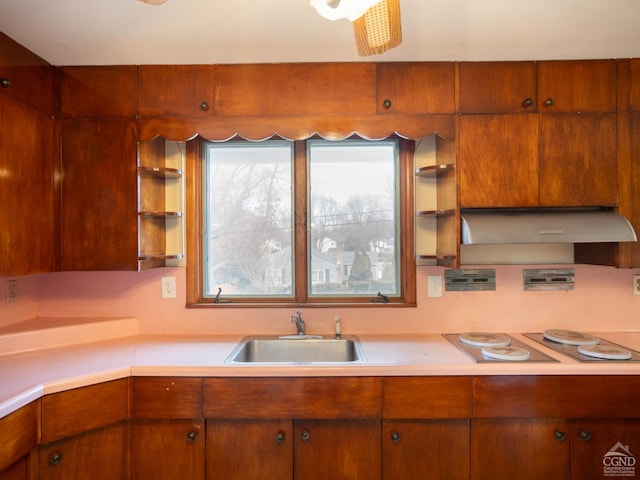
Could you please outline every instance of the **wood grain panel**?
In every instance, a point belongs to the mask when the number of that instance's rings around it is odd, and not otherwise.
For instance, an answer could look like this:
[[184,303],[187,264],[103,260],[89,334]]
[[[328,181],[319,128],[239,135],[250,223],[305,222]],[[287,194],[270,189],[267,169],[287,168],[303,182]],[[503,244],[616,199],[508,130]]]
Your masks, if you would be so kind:
[[346,377],[272,378],[204,378],[204,415],[208,418],[276,418],[343,419],[380,417],[382,401],[382,383],[380,378],[372,377]]
[[352,114],[368,114],[375,113],[376,85],[375,63],[314,63],[310,64],[262,64],[240,65],[215,65],[215,84],[216,94],[215,109],[216,115],[227,116],[258,115],[263,116],[308,114],[346,116]]
[[0,419],[0,472],[6,469],[20,458],[27,454],[31,449],[37,445],[38,438],[40,401],[34,401],[4,417]]
[[383,418],[414,419],[470,418],[472,414],[472,377],[383,377]]
[[[453,113],[455,109],[454,94],[454,64],[450,62],[386,62],[377,64],[377,98],[376,107],[378,113],[436,114],[441,113]],[[385,99],[392,103],[387,109],[384,104]]]
[[137,113],[137,106],[138,96],[137,67],[133,65],[125,66],[85,66],[61,67],[59,71],[60,77],[60,92],[63,117],[135,117]]
[[[459,76],[459,112],[465,114],[474,113],[509,113],[534,112],[538,111],[537,98],[536,69],[536,62],[462,62],[458,64]],[[527,99],[531,100],[531,106],[526,103]]]
[[42,442],[46,443],[121,421],[127,418],[128,379],[122,379],[74,389],[44,396],[42,400]]
[[133,377],[131,381],[131,406],[133,418],[202,418],[202,378],[180,377]]

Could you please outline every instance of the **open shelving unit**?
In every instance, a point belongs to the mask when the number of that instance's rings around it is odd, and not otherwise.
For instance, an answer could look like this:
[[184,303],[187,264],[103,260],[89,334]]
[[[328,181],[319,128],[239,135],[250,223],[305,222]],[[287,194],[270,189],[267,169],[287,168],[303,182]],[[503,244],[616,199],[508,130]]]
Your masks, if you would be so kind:
[[417,265],[432,265],[455,266],[458,258],[459,214],[456,192],[456,167],[453,141],[434,134],[417,142],[414,156],[415,208],[415,253]]
[[149,142],[140,142],[138,148],[138,260],[140,269],[168,266],[182,266],[184,261],[184,219],[183,215],[184,195],[184,143],[168,141],[161,137],[157,137]]

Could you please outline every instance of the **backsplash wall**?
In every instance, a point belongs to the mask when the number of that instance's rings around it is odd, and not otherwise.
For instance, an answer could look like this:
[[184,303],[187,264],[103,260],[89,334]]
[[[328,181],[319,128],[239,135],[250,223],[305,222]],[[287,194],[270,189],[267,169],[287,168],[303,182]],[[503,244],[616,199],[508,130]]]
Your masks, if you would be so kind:
[[[427,275],[444,275],[444,269],[439,267],[418,267],[417,284],[418,308],[379,306],[369,308],[301,308],[310,333],[332,332],[334,316],[340,315],[344,333],[437,333],[479,330],[514,332],[540,331],[546,328],[569,328],[588,331],[619,330],[640,330],[640,297],[632,294],[632,276],[637,270],[581,265],[570,265],[576,270],[575,290],[566,292],[522,291],[522,266],[496,266],[497,291],[477,292],[444,292],[441,298],[427,298]],[[163,268],[140,272],[67,272],[18,277],[18,301],[10,304],[0,302],[0,326],[34,317],[87,316],[133,316],[139,318],[141,334],[221,334],[290,333],[294,330],[289,319],[295,308],[185,308],[185,268]],[[161,299],[161,280],[162,276],[176,276],[177,299]]]

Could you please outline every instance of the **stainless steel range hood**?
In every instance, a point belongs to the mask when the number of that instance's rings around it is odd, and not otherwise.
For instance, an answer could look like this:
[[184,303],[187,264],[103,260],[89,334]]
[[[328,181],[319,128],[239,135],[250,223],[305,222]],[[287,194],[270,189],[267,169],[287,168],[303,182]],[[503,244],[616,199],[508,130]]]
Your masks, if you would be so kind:
[[589,243],[637,241],[637,236],[631,224],[626,218],[614,211],[599,209],[493,209],[491,210],[462,210],[461,215],[461,239],[463,244],[475,245],[498,244],[566,243]]

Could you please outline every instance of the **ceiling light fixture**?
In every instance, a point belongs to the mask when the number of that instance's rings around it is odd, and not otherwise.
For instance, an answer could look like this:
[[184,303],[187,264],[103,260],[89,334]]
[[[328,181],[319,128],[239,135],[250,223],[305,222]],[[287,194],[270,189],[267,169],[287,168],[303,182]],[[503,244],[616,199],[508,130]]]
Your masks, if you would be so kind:
[[159,5],[164,3],[168,0],[139,0],[140,2],[147,3],[153,5]]
[[399,0],[310,0],[310,3],[322,17],[331,20],[336,20],[345,18],[352,22],[355,36],[358,54],[362,57],[382,53],[399,45],[402,41]]
[[314,7],[321,16],[329,20],[336,20],[345,18],[352,22],[363,15],[368,9],[381,1],[379,0],[310,0],[310,5]]

